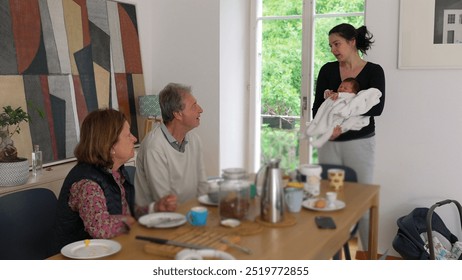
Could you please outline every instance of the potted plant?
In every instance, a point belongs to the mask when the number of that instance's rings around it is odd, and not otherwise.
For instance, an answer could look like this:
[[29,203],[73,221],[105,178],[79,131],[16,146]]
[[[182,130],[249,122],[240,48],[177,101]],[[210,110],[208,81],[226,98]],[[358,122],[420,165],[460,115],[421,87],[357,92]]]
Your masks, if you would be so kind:
[[5,106],[0,114],[0,186],[11,186],[20,185],[26,183],[29,175],[29,163],[27,158],[18,157],[17,149],[14,144],[12,137],[16,134],[20,134],[21,129],[20,124],[24,122],[29,122],[31,119],[28,113],[24,111],[21,107],[14,109],[10,106]]

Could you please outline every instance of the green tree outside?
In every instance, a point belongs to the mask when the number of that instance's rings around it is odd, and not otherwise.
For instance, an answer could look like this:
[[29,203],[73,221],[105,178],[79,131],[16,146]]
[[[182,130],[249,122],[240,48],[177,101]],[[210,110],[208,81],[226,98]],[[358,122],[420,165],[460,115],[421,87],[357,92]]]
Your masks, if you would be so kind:
[[[300,107],[302,70],[302,19],[284,19],[278,20],[270,19],[262,22],[262,79],[261,84],[262,107],[261,115],[300,117]],[[271,158],[281,158],[281,167],[290,170],[296,169],[299,164],[298,152],[300,123],[298,118],[290,118],[289,120],[292,124],[291,129],[284,129],[263,124],[261,132],[262,162]],[[320,67],[327,62],[335,59],[331,53],[328,41],[328,31],[334,26],[345,21],[356,27],[363,25],[363,16],[346,16],[318,17],[315,22],[314,61],[314,77],[317,77]],[[316,0],[316,14],[332,14],[364,12],[364,0]],[[283,16],[302,15],[303,0],[263,0],[263,16]]]

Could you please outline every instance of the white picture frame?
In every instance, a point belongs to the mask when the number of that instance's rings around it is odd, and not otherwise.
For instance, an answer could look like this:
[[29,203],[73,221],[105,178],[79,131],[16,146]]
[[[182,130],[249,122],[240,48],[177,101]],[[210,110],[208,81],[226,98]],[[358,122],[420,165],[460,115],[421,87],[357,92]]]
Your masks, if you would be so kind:
[[[442,19],[435,23],[435,12],[438,4],[438,11],[441,11],[441,5],[453,6],[455,1],[447,0],[400,0],[399,31],[399,41],[398,64],[398,69],[462,69],[462,43],[456,43],[452,44],[446,43],[435,43],[435,33],[438,27],[439,22],[443,23]],[[442,1],[437,4],[436,1]],[[456,22],[460,19],[457,17]]]

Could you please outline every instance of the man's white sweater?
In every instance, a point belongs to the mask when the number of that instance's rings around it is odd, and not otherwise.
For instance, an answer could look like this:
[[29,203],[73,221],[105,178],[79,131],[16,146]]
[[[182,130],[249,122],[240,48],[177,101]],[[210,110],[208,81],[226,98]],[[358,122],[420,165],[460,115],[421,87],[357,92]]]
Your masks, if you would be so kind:
[[169,194],[175,194],[178,198],[178,203],[182,203],[190,199],[194,198],[207,192],[208,185],[203,160],[201,140],[198,135],[191,131],[187,133],[185,138],[188,142],[185,147],[184,153],[178,151],[173,148],[167,140],[162,131],[160,125],[156,125],[153,129],[145,138],[141,144],[137,155],[136,164],[137,171],[135,179],[135,197],[137,205],[142,206],[148,206],[152,201],[156,202],[161,198]]

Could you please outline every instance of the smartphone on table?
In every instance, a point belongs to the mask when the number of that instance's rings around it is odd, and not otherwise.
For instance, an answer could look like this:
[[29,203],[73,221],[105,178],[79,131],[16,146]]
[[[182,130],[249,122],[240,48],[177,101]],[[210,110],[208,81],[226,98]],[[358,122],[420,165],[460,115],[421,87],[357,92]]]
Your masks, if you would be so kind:
[[332,217],[326,216],[316,216],[315,218],[315,222],[318,228],[321,229],[335,229],[336,227],[336,225]]

